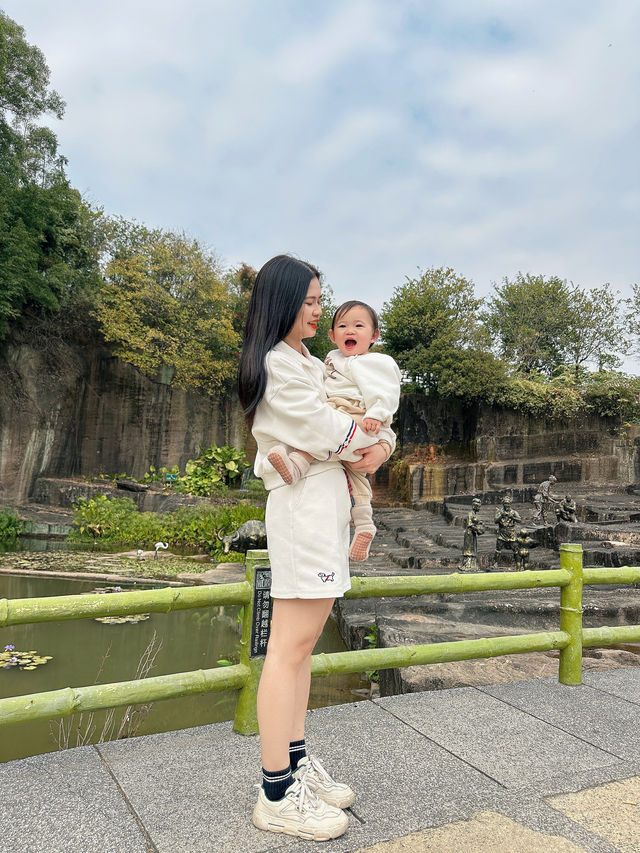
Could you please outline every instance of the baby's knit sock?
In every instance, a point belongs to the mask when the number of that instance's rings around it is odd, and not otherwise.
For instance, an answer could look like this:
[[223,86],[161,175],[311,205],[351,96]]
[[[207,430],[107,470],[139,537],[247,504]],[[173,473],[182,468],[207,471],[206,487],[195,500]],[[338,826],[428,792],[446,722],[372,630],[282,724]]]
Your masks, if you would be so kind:
[[308,472],[310,465],[309,461],[301,454],[294,450],[288,453],[283,446],[275,445],[267,455],[268,460],[282,478],[287,485],[293,485]]
[[351,519],[355,527],[354,534],[350,547],[349,556],[352,561],[363,561],[367,559],[371,543],[376,533],[376,528],[373,522],[371,504],[358,504],[353,507],[351,513]]
[[273,772],[267,771],[262,767],[263,781],[262,785],[267,799],[274,801],[282,799],[287,789],[294,781],[292,773],[290,766],[282,770]]

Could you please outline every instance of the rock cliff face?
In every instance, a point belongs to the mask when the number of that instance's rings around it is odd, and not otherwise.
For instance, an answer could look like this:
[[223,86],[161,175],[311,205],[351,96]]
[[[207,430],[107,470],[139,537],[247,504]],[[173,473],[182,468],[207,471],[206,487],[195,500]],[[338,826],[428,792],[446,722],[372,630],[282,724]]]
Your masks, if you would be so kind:
[[152,380],[114,356],[106,346],[97,344],[87,346],[48,340],[45,345],[4,341],[0,355],[0,503],[15,504],[27,501],[38,476],[66,477],[125,472],[138,478],[152,465],[181,466],[212,442],[242,446],[244,441],[244,422],[237,401],[218,401],[169,385],[165,376]]
[[413,503],[441,498],[446,495],[467,494],[488,490],[521,488],[538,484],[553,473],[561,483],[604,483],[624,485],[640,481],[640,428],[636,426],[624,427],[619,420],[596,417],[553,421],[531,417],[517,412],[488,406],[466,406],[458,401],[431,400],[422,394],[403,395],[396,423],[400,447],[405,454],[413,447],[430,448],[424,457],[392,469],[388,483]]
[[[34,343],[13,339],[0,344],[0,503],[19,505],[31,498],[37,477],[81,477],[102,473],[126,473],[140,478],[151,465],[181,466],[212,442],[244,446],[250,459],[255,455],[255,445],[247,434],[237,398],[217,401],[173,386],[163,371],[153,380],[114,356],[105,344],[82,344],[48,338]],[[466,407],[456,401],[432,401],[422,395],[403,395],[395,426],[402,453],[414,446],[433,447],[427,459],[408,464],[383,466],[375,479],[378,487],[389,485],[414,504],[448,495],[535,485],[553,472],[561,482],[601,482],[627,484],[640,481],[640,426],[622,431],[620,423],[595,417],[573,422],[549,422],[490,407]]]

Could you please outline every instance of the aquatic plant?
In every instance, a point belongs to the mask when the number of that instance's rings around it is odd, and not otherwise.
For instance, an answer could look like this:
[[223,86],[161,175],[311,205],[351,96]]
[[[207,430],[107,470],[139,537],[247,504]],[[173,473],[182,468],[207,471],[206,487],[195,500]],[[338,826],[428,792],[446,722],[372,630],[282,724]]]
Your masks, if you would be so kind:
[[[96,712],[74,714],[68,718],[50,722],[50,731],[60,750],[91,743],[102,743],[106,741],[134,737],[150,712],[153,702],[126,706],[119,719],[120,709],[115,707],[107,710],[100,734],[96,737]],[[162,647],[162,640],[158,639],[155,629],[152,636],[138,663],[134,675],[134,681],[146,678],[155,665],[157,656]],[[104,666],[110,656],[111,644],[100,661],[94,684],[99,683]]]
[[[132,614],[121,616],[116,616],[94,617],[94,621],[106,624],[135,624],[149,619],[151,615],[144,613],[139,614]],[[122,587],[118,586],[111,586],[107,587],[98,587],[90,591],[81,593],[85,595],[104,594],[118,593],[123,591]]]
[[2,652],[0,652],[0,667],[6,669],[17,668],[21,670],[33,670],[51,660],[53,656],[41,656],[37,651],[33,650],[26,652],[16,651],[14,644],[7,644]]

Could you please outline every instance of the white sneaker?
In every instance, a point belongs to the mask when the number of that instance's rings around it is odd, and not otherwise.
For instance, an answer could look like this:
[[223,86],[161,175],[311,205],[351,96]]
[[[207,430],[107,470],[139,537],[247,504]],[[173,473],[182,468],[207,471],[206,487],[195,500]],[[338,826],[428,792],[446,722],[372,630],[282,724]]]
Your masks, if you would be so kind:
[[349,807],[355,801],[355,794],[349,786],[334,780],[315,756],[304,756],[299,762],[296,770],[293,774],[294,779],[300,779],[320,798],[330,805],[342,809]]
[[348,816],[340,809],[332,806],[317,797],[303,780],[297,779],[286,791],[283,799],[276,801],[269,801],[261,787],[253,812],[252,821],[257,828],[273,832],[279,832],[315,841],[326,841],[342,835],[348,827]]

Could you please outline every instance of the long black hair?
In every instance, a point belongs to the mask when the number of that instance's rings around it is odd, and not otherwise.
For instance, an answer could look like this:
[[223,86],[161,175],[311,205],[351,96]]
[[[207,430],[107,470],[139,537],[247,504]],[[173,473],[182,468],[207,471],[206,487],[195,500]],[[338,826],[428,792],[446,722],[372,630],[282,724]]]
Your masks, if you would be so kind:
[[238,376],[238,386],[239,396],[247,423],[251,427],[256,409],[265,392],[267,376],[264,363],[267,352],[288,335],[306,297],[311,279],[321,277],[320,272],[308,263],[287,255],[278,255],[265,263],[258,273],[249,303]]

